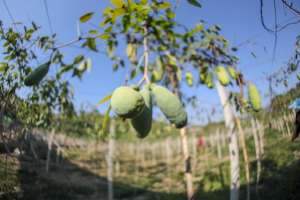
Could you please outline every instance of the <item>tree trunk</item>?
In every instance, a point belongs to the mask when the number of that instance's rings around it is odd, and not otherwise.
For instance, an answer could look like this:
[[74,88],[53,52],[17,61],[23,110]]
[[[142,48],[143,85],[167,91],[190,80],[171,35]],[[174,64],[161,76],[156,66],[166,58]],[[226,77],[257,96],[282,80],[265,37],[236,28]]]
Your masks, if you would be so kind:
[[257,169],[256,186],[257,189],[258,184],[260,180],[261,166],[261,149],[259,141],[259,137],[258,135],[257,128],[256,128],[254,119],[251,119],[252,131],[254,139],[255,147],[256,157],[257,165]]
[[107,161],[107,171],[108,189],[108,200],[112,200],[114,199],[113,182],[113,171],[114,167],[113,162],[114,153],[115,145],[115,123],[114,119],[111,119],[110,123],[109,138],[108,150]]
[[47,154],[46,167],[46,171],[48,174],[49,170],[49,166],[51,161],[51,156],[52,144],[54,136],[54,128],[51,132],[50,137],[48,141],[48,149]]
[[180,133],[182,146],[182,150],[185,163],[185,175],[187,191],[187,196],[188,200],[192,200],[194,196],[193,184],[191,168],[191,159],[189,155],[188,149],[187,134],[187,128],[185,127],[181,129],[180,128]]
[[259,140],[260,148],[261,158],[263,157],[264,153],[264,127],[256,118],[255,122],[256,120],[256,125],[257,127]]
[[[187,196],[188,200],[190,200],[194,199],[194,193],[192,176],[191,165],[191,158],[188,151],[187,131],[187,129],[188,128],[184,127],[180,129],[181,143],[182,147],[182,151],[184,159],[185,167],[185,175],[187,192]],[[180,99],[180,93],[176,84],[173,79],[173,85],[175,89],[175,93]]]
[[246,141],[245,134],[243,130],[241,125],[240,120],[239,118],[234,118],[236,119],[236,123],[239,131],[239,140],[242,146],[243,155],[244,159],[244,164],[247,186],[247,200],[250,200],[250,174],[248,154],[246,145]]
[[221,85],[218,81],[216,81],[216,85],[223,109],[225,122],[226,127],[229,129],[228,138],[229,145],[230,165],[231,184],[230,190],[231,188],[230,195],[230,200],[238,200],[239,198],[240,177],[239,166],[239,153],[237,135],[235,131],[234,130],[235,125],[234,120],[234,113],[231,105],[229,101],[229,96],[227,91],[225,87]]
[[221,142],[220,131],[218,128],[216,134],[217,142],[216,140],[217,144],[217,152],[219,163],[221,163],[223,159],[221,158],[223,158],[222,151]]

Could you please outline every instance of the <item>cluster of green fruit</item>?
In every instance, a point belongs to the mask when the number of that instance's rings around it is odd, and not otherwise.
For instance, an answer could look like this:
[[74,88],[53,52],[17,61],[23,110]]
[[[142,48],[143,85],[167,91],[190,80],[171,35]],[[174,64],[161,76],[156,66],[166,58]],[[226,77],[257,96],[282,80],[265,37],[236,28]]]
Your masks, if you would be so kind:
[[[218,80],[223,86],[227,86],[231,83],[231,79],[232,79],[238,82],[239,76],[240,76],[239,72],[234,69],[236,68],[231,67],[217,66],[215,69],[215,74]],[[248,100],[249,101],[245,100],[245,105],[249,105],[254,111],[259,111],[262,107],[261,102],[261,98],[258,90],[256,86],[252,83],[248,83]],[[213,73],[209,72],[207,68],[202,68],[200,72],[200,79],[201,83],[206,84],[208,88],[212,88],[214,87],[213,80]]]
[[[231,81],[230,78],[230,77],[234,79],[235,81],[238,77],[238,74],[233,67],[227,67],[227,71],[226,68],[222,66],[219,66],[215,68],[215,73],[220,83],[225,86],[229,85]],[[211,89],[212,87],[213,89],[214,85],[213,81],[214,81],[213,77],[213,73],[208,71],[208,68],[203,67],[200,71],[200,82],[203,84],[207,85],[207,87]]]
[[131,87],[125,86],[118,87],[113,93],[111,99],[111,106],[113,110],[118,116],[122,118],[131,119],[131,123],[134,129],[136,130],[138,137],[142,138],[146,137],[149,133],[151,129],[152,123],[152,117],[153,103],[155,103],[159,108],[168,120],[178,128],[184,127],[187,123],[187,114],[179,98],[167,89],[161,86],[154,84],[147,84],[139,92],[139,88],[134,86]]

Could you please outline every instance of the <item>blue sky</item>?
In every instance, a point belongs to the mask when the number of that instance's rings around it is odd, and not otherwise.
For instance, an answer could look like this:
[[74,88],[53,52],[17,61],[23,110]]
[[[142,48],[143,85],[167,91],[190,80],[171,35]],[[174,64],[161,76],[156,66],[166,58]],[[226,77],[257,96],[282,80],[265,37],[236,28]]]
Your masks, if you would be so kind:
[[[276,52],[275,60],[272,62],[272,54],[274,42],[274,36],[263,29],[260,22],[259,13],[259,0],[253,0],[244,1],[238,0],[202,0],[203,9],[199,9],[187,4],[185,0],[181,0],[176,19],[187,26],[192,26],[202,18],[209,24],[219,24],[222,28],[222,33],[229,40],[232,45],[237,45],[243,43],[237,54],[240,59],[238,67],[245,74],[247,79],[252,81],[257,84],[262,93],[267,93],[267,84],[264,73],[269,73],[277,69],[288,61],[289,57],[292,55],[295,39],[300,29],[300,25],[291,26],[278,34],[278,42]],[[92,71],[85,75],[82,81],[73,81],[75,92],[75,102],[78,108],[82,103],[94,105],[104,96],[112,92],[117,87],[124,82],[126,71],[122,70],[116,73],[112,71],[111,62],[102,54],[89,52],[75,47],[71,47],[64,50],[67,57],[71,57],[81,52],[91,58],[93,62],[93,66]],[[101,21],[101,11],[105,6],[109,5],[109,0],[48,0],[49,12],[53,29],[58,35],[59,41],[63,43],[76,38],[76,22],[81,15],[91,10],[96,13],[95,19],[92,23],[96,25]],[[44,33],[50,33],[49,23],[48,23],[43,0],[6,0],[9,8],[15,20],[26,23],[33,21],[42,26]],[[215,90],[209,90],[203,87],[189,89],[184,86],[183,89],[188,94],[197,94],[200,100],[199,105],[209,110],[220,103]],[[279,24],[297,19],[294,15],[290,14],[288,10],[284,10],[279,0],[277,0],[278,8],[278,20]],[[267,24],[273,26],[274,18],[272,1],[265,1],[265,7],[264,12]],[[7,24],[11,23],[11,19],[8,14],[4,6],[3,1],[0,1],[0,19]],[[86,31],[94,25],[88,24],[81,27],[82,31]],[[255,58],[251,55],[251,51],[255,53],[257,57]],[[103,111],[106,106],[102,106],[99,110]],[[98,48],[104,50],[100,44]],[[277,91],[282,91],[282,88],[278,88]],[[295,79],[290,82],[295,83]]]

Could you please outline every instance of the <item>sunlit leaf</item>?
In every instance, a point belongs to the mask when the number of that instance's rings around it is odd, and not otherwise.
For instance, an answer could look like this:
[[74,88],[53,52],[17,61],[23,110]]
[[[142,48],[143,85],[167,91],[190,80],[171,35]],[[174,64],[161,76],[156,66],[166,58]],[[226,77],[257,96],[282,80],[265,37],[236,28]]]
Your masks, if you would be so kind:
[[187,84],[189,85],[187,86],[191,86],[189,87],[193,86],[193,76],[191,72],[186,72],[185,76]]
[[83,23],[84,23],[90,20],[92,17],[94,13],[93,12],[89,12],[85,14],[80,17],[80,22]]
[[98,106],[110,100],[112,95],[110,95],[112,94],[108,95],[102,98],[97,104],[97,106]]
[[174,55],[169,54],[167,55],[169,64],[174,65],[176,65],[177,64],[176,57],[172,56]]
[[118,8],[114,10],[113,15],[114,18],[118,18],[118,17],[123,15],[124,13],[125,15],[126,10],[122,8]]
[[90,31],[89,29],[89,34],[93,35],[97,35],[98,34],[98,30],[92,29]]
[[123,0],[110,0],[110,1],[112,4],[113,5],[117,8],[119,8],[123,7],[124,3]]
[[108,40],[110,38],[110,34],[106,33],[102,34],[98,37],[104,40]]
[[137,48],[136,50],[136,45],[132,44],[133,43],[128,43],[126,50],[126,53],[130,61],[132,62],[136,61],[136,52]]
[[84,60],[84,56],[83,55],[79,55],[75,57],[73,61],[73,64],[78,64]]
[[171,4],[168,2],[161,2],[163,3],[159,3],[157,6],[158,9],[166,9],[171,7]]
[[110,115],[111,108],[110,104],[109,106],[105,113],[102,123],[102,129],[101,130],[102,134],[105,134],[107,129],[107,125],[110,118],[109,113]]

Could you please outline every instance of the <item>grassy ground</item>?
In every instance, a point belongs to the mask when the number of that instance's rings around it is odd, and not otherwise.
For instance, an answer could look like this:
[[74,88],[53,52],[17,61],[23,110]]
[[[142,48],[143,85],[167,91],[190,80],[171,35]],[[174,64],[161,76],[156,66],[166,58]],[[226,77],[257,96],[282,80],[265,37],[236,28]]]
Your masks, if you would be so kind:
[[[106,146],[97,148],[64,150],[64,158],[58,163],[52,162],[49,174],[45,172],[45,160],[35,161],[29,153],[16,157],[1,155],[0,160],[0,199],[47,200],[107,199],[106,189],[107,185],[106,172]],[[114,186],[116,199],[128,199],[151,200],[155,199],[180,200],[185,198],[183,167],[180,151],[175,150],[179,147],[170,148],[173,154],[168,159],[162,149],[154,143],[145,149],[143,144],[134,144],[142,147],[133,149],[131,144],[117,144],[114,166],[115,178]],[[251,137],[247,142],[251,163],[251,199],[294,200],[300,199],[300,148],[299,141],[292,143],[275,131],[267,130],[265,134],[265,154],[263,160],[263,169],[260,184],[256,187],[255,183],[256,173],[256,167],[254,143]],[[229,199],[229,163],[227,153],[227,147],[222,147],[223,159],[218,159],[215,148],[208,148],[204,151],[192,151],[193,163],[194,184],[197,190],[196,199],[217,200]],[[241,166],[241,199],[245,199],[245,184],[243,167]],[[170,144],[174,146],[175,142]]]

